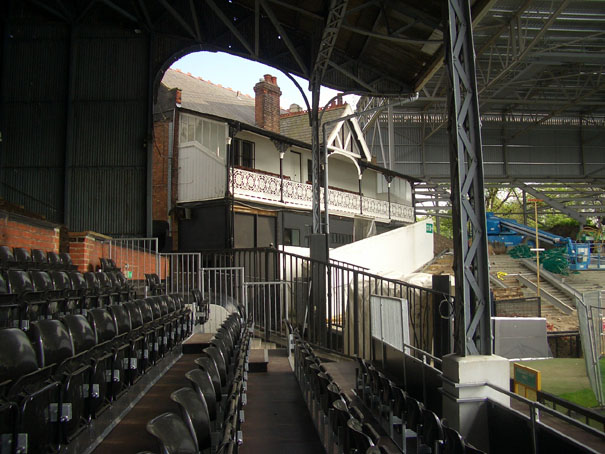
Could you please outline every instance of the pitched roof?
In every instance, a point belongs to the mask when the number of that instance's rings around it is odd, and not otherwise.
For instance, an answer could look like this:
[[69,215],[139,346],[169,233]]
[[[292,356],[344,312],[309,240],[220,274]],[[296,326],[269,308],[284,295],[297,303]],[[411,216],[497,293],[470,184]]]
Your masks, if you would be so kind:
[[[311,144],[312,140],[312,131],[309,122],[309,117],[306,110],[298,112],[282,115],[280,119],[280,130],[281,134],[303,142]],[[325,111],[321,119],[322,123],[337,119],[346,115],[352,112],[347,112],[348,104],[337,104],[339,105],[329,106]],[[331,132],[339,123],[335,123],[327,127],[326,135],[329,136]],[[320,128],[320,142],[323,142],[322,134]]]
[[238,121],[251,125],[255,125],[255,114],[254,110],[255,102],[253,97],[231,89],[182,72],[180,70],[168,69],[164,75],[162,83],[169,88],[178,88],[182,91],[181,102],[181,108]]

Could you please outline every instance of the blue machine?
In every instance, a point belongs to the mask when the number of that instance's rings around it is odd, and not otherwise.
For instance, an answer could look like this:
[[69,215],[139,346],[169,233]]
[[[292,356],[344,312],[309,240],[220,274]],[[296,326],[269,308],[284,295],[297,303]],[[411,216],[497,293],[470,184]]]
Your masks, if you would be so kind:
[[[506,219],[495,216],[493,212],[486,212],[486,220],[488,237],[488,241],[492,243],[501,243],[509,247],[518,245],[526,238],[529,245],[535,246],[535,228],[521,224],[514,220]],[[567,252],[570,270],[576,270],[587,269],[590,262],[590,245],[587,243],[575,243],[570,238],[564,237],[540,230],[538,230],[538,237],[540,244],[547,244],[557,246],[567,246]]]

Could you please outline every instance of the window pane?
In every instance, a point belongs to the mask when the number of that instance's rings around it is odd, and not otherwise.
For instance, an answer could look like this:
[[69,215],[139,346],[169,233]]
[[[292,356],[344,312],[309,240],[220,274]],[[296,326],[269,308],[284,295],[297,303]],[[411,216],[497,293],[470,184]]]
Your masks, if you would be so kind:
[[180,120],[179,131],[180,129],[179,142],[183,143],[187,141],[187,137],[188,119],[186,115],[182,115],[180,116]]
[[202,142],[202,134],[203,124],[203,120],[198,118],[197,120],[196,118],[196,123],[195,140],[201,144]]
[[202,145],[206,148],[210,148],[210,126],[209,122],[205,121],[204,120],[203,134],[203,138]]

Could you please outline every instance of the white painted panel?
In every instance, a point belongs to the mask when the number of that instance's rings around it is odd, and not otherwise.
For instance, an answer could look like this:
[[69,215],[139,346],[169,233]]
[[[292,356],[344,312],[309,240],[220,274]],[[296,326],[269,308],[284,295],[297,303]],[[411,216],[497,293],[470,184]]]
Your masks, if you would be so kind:
[[178,189],[178,202],[208,200],[223,197],[225,193],[226,175],[225,163],[219,161],[216,156],[210,155],[194,144],[190,144],[187,146],[179,148]]

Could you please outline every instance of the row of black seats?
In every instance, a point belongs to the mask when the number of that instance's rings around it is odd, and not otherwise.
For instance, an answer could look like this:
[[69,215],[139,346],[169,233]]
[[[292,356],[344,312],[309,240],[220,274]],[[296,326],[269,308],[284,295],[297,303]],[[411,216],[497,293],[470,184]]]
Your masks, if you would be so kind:
[[26,248],[16,247],[12,249],[7,246],[0,246],[0,269],[8,270],[9,269],[19,269],[26,270],[33,269],[46,270],[51,269],[68,271],[78,269],[73,263],[69,253],[57,253],[53,251],[46,252],[40,249],[31,249],[31,253]]
[[357,406],[350,399],[333,379],[309,344],[302,339],[294,329],[294,355],[295,373],[308,406],[319,430],[321,440],[327,452],[350,453],[378,453],[385,452],[378,445],[380,441],[380,436],[366,420],[363,411]]
[[129,301],[134,299],[135,293],[129,281],[118,271],[100,272],[87,272],[83,274],[78,271],[40,270],[26,270],[11,269],[4,271],[0,271],[0,327],[17,327],[27,330],[30,322],[43,319],[53,319],[67,314],[84,313],[88,310],[95,307],[104,307],[115,303]]
[[191,384],[191,388],[182,388],[172,393],[170,397],[177,405],[179,414],[170,412],[162,414],[150,420],[147,426],[147,431],[158,439],[161,454],[216,454],[236,453],[243,440],[240,427],[244,419],[243,407],[246,403],[247,375],[250,345],[250,333],[240,313],[233,313],[226,319],[211,341],[211,345],[204,350],[201,357],[195,360],[198,368],[187,372],[185,376]]
[[0,328],[0,433],[2,437],[2,454],[57,452],[101,412],[117,399],[171,349],[178,347],[193,330],[191,314],[179,295],[148,298],[91,310],[86,314],[68,314],[57,320],[33,321],[27,333],[17,328]]
[[441,419],[432,411],[406,392],[403,388],[392,381],[368,361],[357,357],[358,362],[356,386],[358,395],[360,395],[365,405],[372,413],[393,440],[397,444],[406,452],[406,446],[416,445],[416,451],[420,453],[445,454],[476,454],[482,452],[466,442],[456,430],[448,426],[447,420]]

